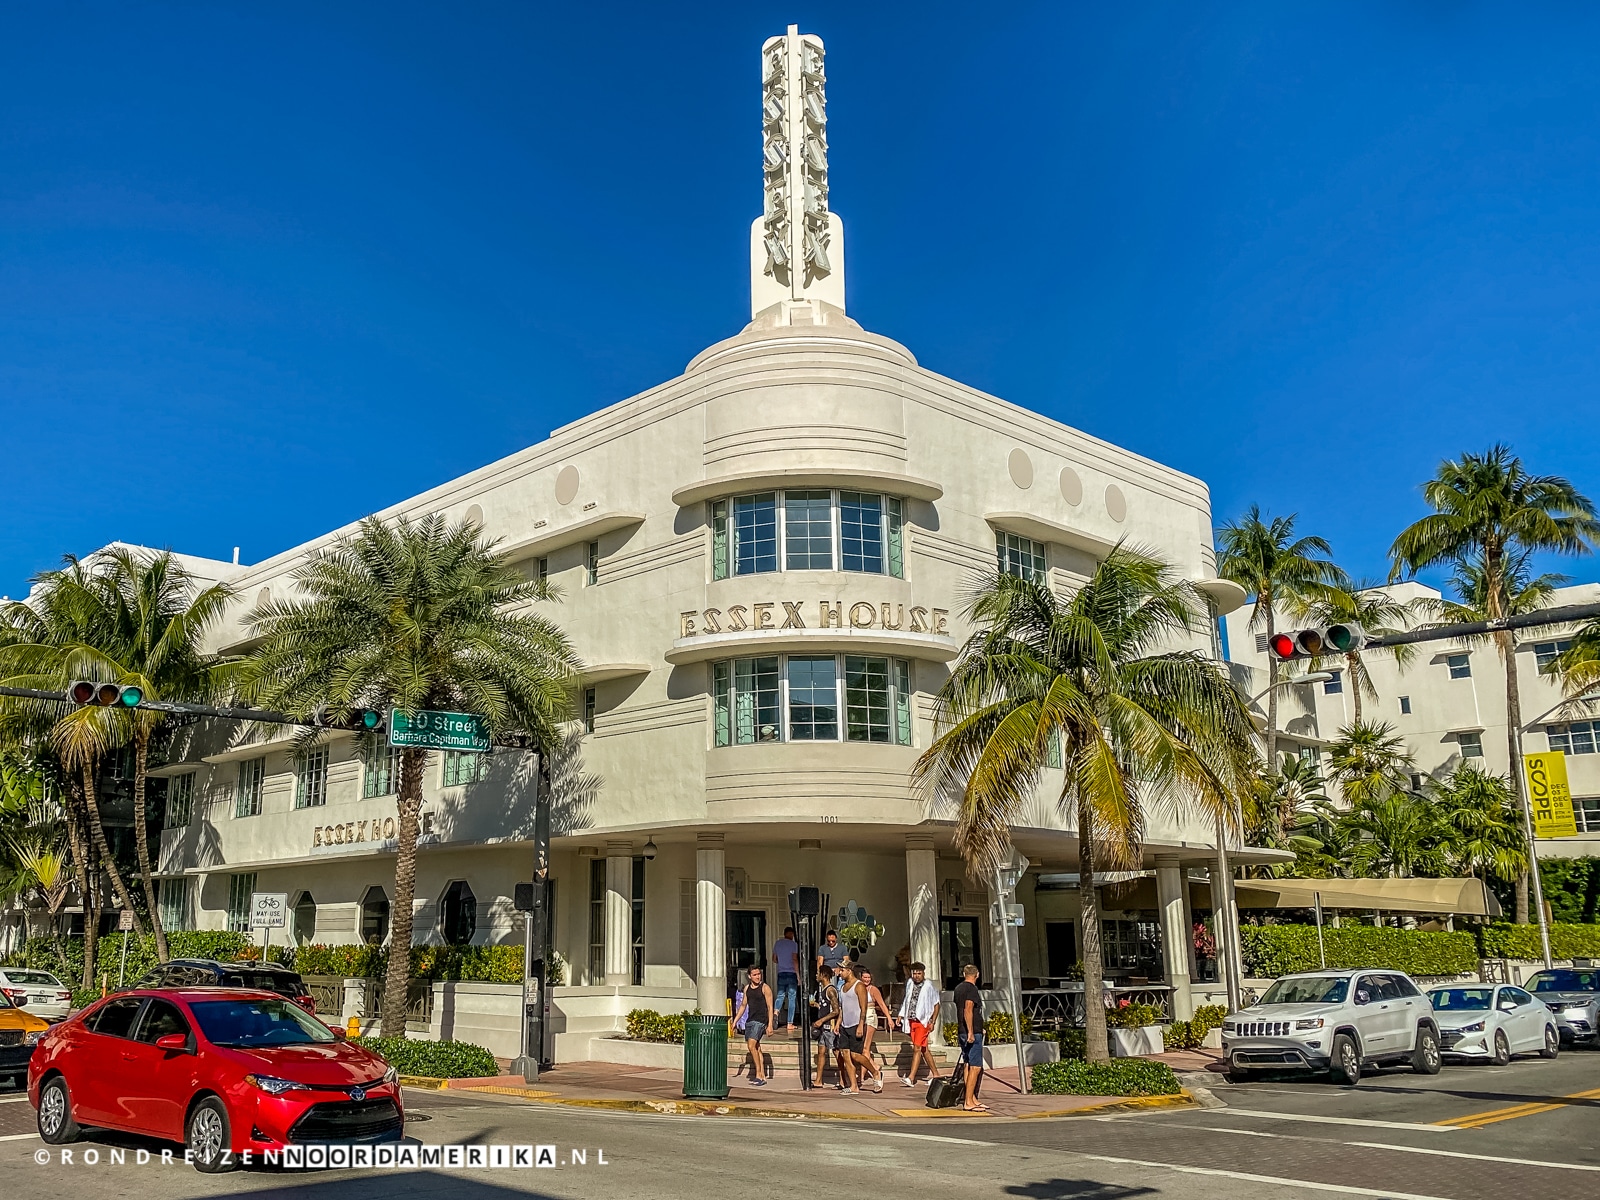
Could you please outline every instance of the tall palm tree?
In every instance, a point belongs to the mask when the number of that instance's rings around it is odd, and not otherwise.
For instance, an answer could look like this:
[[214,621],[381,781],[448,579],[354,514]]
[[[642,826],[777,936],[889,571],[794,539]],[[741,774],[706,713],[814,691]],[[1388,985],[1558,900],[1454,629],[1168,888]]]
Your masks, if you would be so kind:
[[[1296,614],[1320,625],[1356,623],[1370,636],[1382,636],[1409,629],[1420,614],[1413,602],[1397,600],[1375,583],[1364,581],[1359,583],[1337,584],[1320,589],[1309,601],[1291,601],[1290,607]],[[1363,698],[1377,700],[1378,693],[1359,649],[1343,653],[1345,675],[1351,682],[1354,722],[1361,723]],[[1415,658],[1415,647],[1408,643],[1385,649],[1402,669]],[[1323,662],[1314,659],[1312,669],[1320,669]]]
[[1526,844],[1515,798],[1507,777],[1492,774],[1471,763],[1463,763],[1447,778],[1434,785],[1430,792],[1446,829],[1444,850],[1453,867],[1473,877],[1514,882],[1528,869]]
[[[1241,697],[1220,665],[1198,652],[1169,648],[1204,625],[1195,593],[1162,563],[1119,545],[1071,598],[1062,601],[1045,585],[1003,574],[984,581],[967,608],[975,629],[937,699],[938,736],[916,764],[915,776],[932,799],[956,804],[955,842],[973,878],[991,879],[1009,852],[1011,823],[1035,793],[1059,740],[1063,770],[1057,804],[1076,825],[1079,849],[1082,952],[1086,996],[1100,995],[1103,972],[1096,872],[1137,864],[1147,810],[1196,808],[1228,824],[1255,770],[1254,732]],[[1108,1058],[1105,1012],[1093,1002],[1087,1006],[1087,1056],[1096,1062]]]
[[[1483,612],[1490,620],[1510,615],[1516,571],[1526,569],[1531,553],[1585,554],[1592,551],[1600,530],[1594,504],[1564,477],[1530,474],[1508,447],[1499,443],[1482,454],[1469,454],[1441,463],[1434,478],[1423,485],[1424,500],[1434,511],[1401,531],[1390,550],[1392,580],[1436,566],[1449,566],[1475,580]],[[1503,661],[1507,719],[1508,762],[1520,804],[1526,809],[1519,754],[1522,718],[1513,633],[1502,630],[1493,635]],[[1516,896],[1517,921],[1528,921],[1527,871],[1519,879]]]
[[1364,803],[1376,803],[1397,792],[1409,791],[1414,758],[1406,748],[1403,737],[1389,723],[1369,722],[1353,722],[1341,729],[1327,747],[1329,779],[1338,785],[1347,804],[1354,808]]
[[[570,690],[579,663],[565,635],[546,616],[516,609],[556,596],[545,582],[531,581],[499,555],[476,523],[449,524],[436,513],[416,521],[367,519],[353,532],[311,558],[295,575],[297,598],[260,605],[246,619],[262,642],[248,666],[249,692],[262,703],[308,721],[319,708],[334,714],[364,708],[471,711],[482,718],[493,736],[522,732],[546,747],[554,745],[571,710]],[[427,751],[409,747],[401,753],[394,893],[381,1035],[404,1036],[419,819]]]
[[[1241,519],[1219,528],[1218,575],[1240,585],[1255,598],[1249,628],[1263,628],[1269,641],[1276,632],[1277,607],[1281,605],[1305,604],[1321,596],[1329,586],[1346,584],[1344,574],[1330,558],[1331,550],[1326,540],[1316,536],[1295,537],[1297,514],[1269,519],[1253,504]],[[1267,705],[1266,758],[1269,769],[1276,768],[1279,662],[1269,655]]]
[[[1317,803],[1327,801],[1320,769],[1313,760],[1285,754],[1278,770],[1264,775],[1255,786],[1252,803],[1246,806],[1247,833],[1250,844],[1291,850],[1301,857],[1314,854],[1322,848],[1309,827],[1314,823],[1309,814]],[[1279,864],[1257,868],[1257,874],[1265,877],[1283,874],[1286,868]]]
[[1355,864],[1363,874],[1396,877],[1439,874],[1444,865],[1443,841],[1445,833],[1436,810],[1421,794],[1398,790],[1379,795],[1364,795],[1340,821],[1355,837]]

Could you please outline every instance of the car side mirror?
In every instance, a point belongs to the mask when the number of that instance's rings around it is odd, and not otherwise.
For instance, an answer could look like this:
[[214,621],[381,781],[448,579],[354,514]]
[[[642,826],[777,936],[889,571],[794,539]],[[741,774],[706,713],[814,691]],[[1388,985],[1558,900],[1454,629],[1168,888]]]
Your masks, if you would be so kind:
[[189,1052],[189,1040],[187,1035],[181,1034],[168,1034],[157,1038],[154,1044],[156,1048],[164,1052]]

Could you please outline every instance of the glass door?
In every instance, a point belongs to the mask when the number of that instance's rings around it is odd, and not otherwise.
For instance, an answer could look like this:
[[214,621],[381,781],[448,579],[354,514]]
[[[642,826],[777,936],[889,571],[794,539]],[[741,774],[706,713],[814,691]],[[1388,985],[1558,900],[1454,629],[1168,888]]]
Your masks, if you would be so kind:
[[981,982],[983,968],[977,918],[940,916],[942,983],[943,989],[952,990],[961,980],[961,968],[968,963],[979,966]]
[[745,982],[745,973],[750,967],[758,966],[766,970],[767,920],[766,913],[761,910],[729,910],[726,915],[726,929],[728,957],[728,983],[730,994]]

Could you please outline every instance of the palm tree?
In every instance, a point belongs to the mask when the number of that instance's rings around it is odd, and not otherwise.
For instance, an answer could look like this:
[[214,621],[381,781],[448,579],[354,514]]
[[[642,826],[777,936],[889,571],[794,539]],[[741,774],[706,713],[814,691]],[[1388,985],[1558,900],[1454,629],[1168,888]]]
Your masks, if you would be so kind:
[[[1267,519],[1254,504],[1240,520],[1219,528],[1218,575],[1238,584],[1255,598],[1249,628],[1263,627],[1269,642],[1276,631],[1277,606],[1307,603],[1322,596],[1327,587],[1346,584],[1344,574],[1331,560],[1329,543],[1317,536],[1294,537],[1297,514]],[[1279,662],[1269,654],[1267,703],[1266,758],[1269,769],[1276,767]]]
[[[333,715],[362,708],[471,711],[481,717],[495,737],[520,731],[547,748],[559,739],[559,724],[569,717],[577,660],[564,634],[544,616],[516,608],[556,597],[546,582],[531,581],[499,555],[476,523],[449,524],[435,513],[414,522],[402,517],[390,524],[373,518],[310,559],[294,576],[300,597],[259,606],[246,619],[261,643],[248,667],[251,694],[262,703],[308,721],[320,708]],[[420,806],[427,751],[409,747],[401,753],[397,842],[389,953],[381,1027],[381,1036],[404,1036]]]
[[[1167,648],[1202,626],[1195,593],[1162,563],[1120,546],[1100,562],[1091,578],[1069,599],[1061,600],[1046,585],[1002,574],[983,582],[966,611],[975,628],[937,699],[938,736],[916,764],[915,776],[933,801],[953,801],[958,811],[955,841],[973,878],[991,879],[1009,852],[1011,823],[1036,792],[1059,739],[1063,769],[1057,804],[1075,823],[1078,836],[1084,994],[1099,996],[1103,977],[1096,872],[1137,864],[1147,809],[1195,807],[1228,824],[1258,764],[1253,751],[1254,732],[1241,697],[1220,665],[1198,652]],[[1093,1002],[1087,1006],[1086,1055],[1096,1062],[1108,1058],[1105,1012]]]
[[1514,882],[1529,868],[1526,844],[1512,789],[1507,777],[1492,774],[1471,763],[1463,763],[1446,779],[1432,786],[1432,795],[1446,829],[1444,850],[1453,867],[1473,877]]
[[1397,790],[1377,795],[1364,795],[1340,821],[1355,837],[1355,864],[1363,874],[1396,877],[1438,874],[1445,863],[1441,845],[1445,834],[1437,812],[1424,796],[1408,791]]
[[1367,803],[1380,802],[1393,793],[1409,791],[1414,758],[1406,749],[1403,737],[1389,723],[1353,722],[1341,729],[1327,747],[1329,778],[1338,785],[1347,804],[1353,809]]
[[[1423,485],[1424,500],[1434,511],[1401,531],[1391,548],[1391,580],[1436,566],[1448,566],[1465,575],[1488,620],[1510,615],[1515,597],[1515,577],[1534,553],[1584,554],[1591,552],[1600,529],[1593,503],[1562,476],[1531,475],[1507,446],[1497,444],[1483,454],[1469,454],[1441,463],[1434,478]],[[1509,773],[1524,807],[1519,748],[1522,719],[1513,634],[1502,629],[1493,635],[1504,665]],[[1528,922],[1527,875],[1525,870],[1517,885],[1517,922]]]
[[[1290,608],[1299,616],[1321,625],[1355,623],[1370,636],[1381,636],[1400,632],[1410,627],[1418,615],[1414,602],[1397,600],[1375,583],[1364,581],[1359,583],[1330,585],[1322,589],[1309,601],[1291,601]],[[1352,683],[1353,721],[1361,723],[1363,698],[1378,699],[1378,693],[1359,649],[1344,653],[1345,673]],[[1402,669],[1415,658],[1415,647],[1408,643],[1386,648]],[[1322,661],[1313,659],[1312,669],[1321,669]]]
[[[1294,851],[1300,859],[1314,854],[1323,848],[1310,829],[1314,822],[1309,814],[1316,804],[1327,800],[1320,770],[1313,760],[1285,754],[1278,770],[1264,775],[1257,783],[1252,802],[1246,806],[1247,837],[1250,844]],[[1256,869],[1260,876],[1273,876],[1285,873],[1284,865],[1270,865]]]

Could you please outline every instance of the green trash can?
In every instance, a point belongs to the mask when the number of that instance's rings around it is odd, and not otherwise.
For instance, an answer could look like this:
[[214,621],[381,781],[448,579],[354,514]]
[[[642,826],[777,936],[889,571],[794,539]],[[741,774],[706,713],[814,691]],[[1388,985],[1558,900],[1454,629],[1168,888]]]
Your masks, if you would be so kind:
[[725,1099],[730,1093],[728,1070],[728,1016],[692,1014],[685,1017],[684,1042],[684,1097],[692,1099]]

